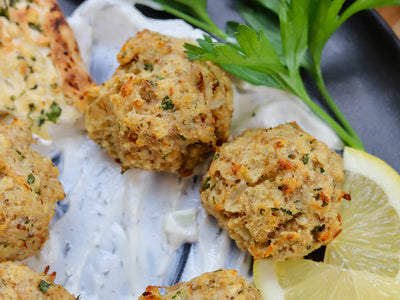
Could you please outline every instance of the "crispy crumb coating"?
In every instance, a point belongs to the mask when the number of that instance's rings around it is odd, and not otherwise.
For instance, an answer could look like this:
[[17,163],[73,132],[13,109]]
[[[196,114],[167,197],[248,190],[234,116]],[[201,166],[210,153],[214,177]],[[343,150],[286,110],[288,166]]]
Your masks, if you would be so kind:
[[327,243],[340,233],[341,218],[338,212],[341,199],[347,195],[340,188],[343,177],[342,158],[322,142],[301,130],[296,123],[289,123],[270,129],[254,129],[245,131],[242,135],[221,146],[215,155],[208,172],[203,179],[201,190],[201,200],[204,207],[232,237],[241,249],[247,250],[256,258],[270,258],[274,260],[283,260],[300,258]]
[[5,300],[28,299],[55,300],[75,300],[76,298],[65,290],[63,287],[54,283],[55,273],[48,275],[46,273],[38,273],[30,269],[26,266],[8,261],[0,262],[0,298]]
[[28,128],[15,121],[12,125],[0,125],[0,252],[0,260],[8,259],[13,260],[22,260],[37,253],[48,238],[48,225],[53,216],[56,202],[65,196],[61,184],[57,179],[59,171],[52,163],[51,159],[42,157],[40,153],[32,150],[30,146],[33,141],[32,136]]
[[139,300],[154,299],[152,300],[187,299],[213,299],[218,300],[222,299],[249,300],[253,299],[261,300],[260,292],[256,289],[254,285],[246,280],[243,276],[238,276],[237,271],[235,270],[217,270],[217,271],[205,273],[195,278],[188,282],[182,282],[170,287],[166,287],[148,286],[143,294],[139,298]]
[[118,56],[120,65],[111,79],[99,86],[94,86],[88,90],[86,97],[87,105],[86,126],[89,137],[104,148],[124,169],[137,168],[153,171],[166,171],[177,172],[187,176],[197,164],[203,160],[205,156],[228,138],[233,108],[232,103],[233,93],[229,77],[217,66],[209,62],[188,61],[183,48],[184,40],[165,36],[157,33],[144,30],[124,44]]

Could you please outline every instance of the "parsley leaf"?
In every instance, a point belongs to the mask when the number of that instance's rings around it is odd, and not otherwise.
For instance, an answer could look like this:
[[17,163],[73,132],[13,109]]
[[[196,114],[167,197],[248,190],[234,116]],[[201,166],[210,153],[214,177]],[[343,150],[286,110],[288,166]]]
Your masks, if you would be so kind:
[[59,106],[54,100],[50,106],[50,112],[48,113],[46,113],[46,118],[47,116],[48,120],[54,123],[56,123],[58,118],[61,114],[62,109]]
[[[238,0],[237,10],[249,26],[229,21],[227,28],[228,33],[224,32],[214,24],[207,12],[207,0],[194,0],[189,3],[184,0],[153,0],[161,5],[165,11],[169,12],[222,39],[224,43],[212,41],[210,37],[206,36],[198,41],[199,45],[185,44],[186,53],[190,59],[195,59],[215,62],[229,72],[244,80],[256,85],[264,85],[277,88],[291,93],[302,99],[316,115],[325,120],[337,133],[345,144],[359,149],[364,150],[363,144],[326,89],[322,76],[321,65],[321,60],[323,48],[330,37],[347,19],[359,11],[380,6],[400,5],[400,0],[355,0],[348,7],[345,0]],[[316,84],[335,118],[333,118],[320,107],[312,101],[305,88],[300,72],[301,68],[305,68],[310,71]],[[237,32],[233,34],[235,27]]]

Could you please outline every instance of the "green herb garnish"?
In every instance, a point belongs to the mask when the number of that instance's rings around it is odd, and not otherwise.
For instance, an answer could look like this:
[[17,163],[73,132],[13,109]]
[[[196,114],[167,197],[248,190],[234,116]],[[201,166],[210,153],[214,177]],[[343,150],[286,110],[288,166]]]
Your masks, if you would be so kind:
[[146,70],[152,71],[153,70],[153,66],[149,64],[145,64],[144,67],[145,71]]
[[9,2],[11,7],[15,7],[15,4],[19,2],[19,0],[10,0]]
[[4,7],[0,8],[0,16],[5,17],[7,19],[9,19],[8,7],[2,8]]
[[27,179],[27,183],[29,184],[33,184],[35,182],[35,178],[33,174],[32,173],[28,175]]
[[33,23],[29,22],[28,25],[31,29],[41,32],[42,30],[40,26],[41,25],[37,25]]
[[210,189],[210,182],[209,182],[211,179],[211,177],[207,177],[202,189],[202,191],[204,191],[208,189],[209,187]]
[[172,110],[174,109],[174,105],[169,97],[170,96],[164,96],[166,97],[162,100],[161,107],[164,110]]
[[282,208],[280,210],[290,216],[293,216],[293,213],[289,210]]
[[61,114],[61,110],[62,111],[58,104],[54,101],[53,101],[50,107],[50,112],[45,114],[48,120],[54,123],[56,123],[56,122],[58,118]]
[[31,119],[32,124],[33,122],[33,121],[31,117],[32,112],[37,108],[35,107],[34,103],[30,103],[28,104],[29,110],[28,114],[27,116],[30,121]]
[[301,159],[301,160],[304,164],[305,166],[309,161],[309,154],[305,154]]
[[178,133],[179,138],[183,141],[186,141],[187,140],[183,135],[179,134]]
[[22,152],[17,149],[16,148],[16,153],[20,155],[22,159],[23,159],[27,158],[22,154]]
[[38,126],[41,127],[44,123],[46,121],[45,117],[41,116],[40,116],[38,120]]
[[49,288],[51,287],[51,283],[49,283],[43,280],[40,280],[38,288],[43,292],[45,293],[48,292]]
[[[225,42],[213,42],[211,38],[207,36],[198,40],[199,46],[185,43],[186,53],[189,58],[214,62],[219,64],[229,72],[244,80],[256,85],[264,85],[274,87],[291,93],[301,98],[311,109],[318,116],[326,121],[337,133],[346,145],[359,149],[364,150],[364,146],[354,130],[339,109],[327,91],[322,77],[321,64],[322,52],[328,40],[337,29],[354,14],[362,10],[383,6],[400,5],[400,0],[355,0],[349,6],[345,0],[298,0],[294,1],[286,0],[238,0],[237,10],[248,25],[229,22],[226,32],[217,27],[207,12],[207,0],[194,0],[189,2],[181,0],[152,0],[162,5],[164,10],[179,17],[219,38]],[[300,73],[301,69],[306,69],[313,77],[316,85],[320,90],[335,118],[334,119],[312,100],[305,88],[303,80]]]

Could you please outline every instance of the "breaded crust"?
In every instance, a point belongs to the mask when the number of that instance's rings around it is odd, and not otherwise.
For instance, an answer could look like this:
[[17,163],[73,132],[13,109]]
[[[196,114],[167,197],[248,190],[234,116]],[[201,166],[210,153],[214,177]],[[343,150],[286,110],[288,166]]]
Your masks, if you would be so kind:
[[6,300],[28,299],[55,300],[75,300],[76,298],[67,291],[60,285],[55,284],[54,281],[56,274],[54,273],[47,276],[47,272],[39,273],[33,271],[26,266],[8,261],[0,262],[0,298]]
[[30,129],[15,121],[13,125],[0,125],[0,252],[0,260],[8,259],[13,260],[22,260],[38,253],[49,236],[48,227],[49,223],[54,214],[55,205],[58,200],[62,200],[65,196],[61,184],[57,179],[59,172],[57,168],[53,166],[51,159],[42,157],[39,153],[31,149],[30,145],[33,141]]
[[65,121],[75,120],[85,109],[83,93],[90,85],[92,80],[84,65],[80,56],[78,47],[72,32],[55,0],[22,0],[18,1],[6,0],[0,3],[0,61],[0,96],[2,100],[0,106],[0,114],[6,114],[27,122],[33,132],[40,134],[44,139],[49,137],[47,131],[50,125],[60,120]]
[[242,276],[239,277],[236,270],[217,270],[217,271],[205,273],[195,278],[188,282],[182,282],[170,287],[163,287],[151,286],[147,287],[145,292],[139,297],[139,300],[144,300],[151,299],[155,300],[190,299],[204,299],[217,300],[224,299],[261,300],[260,292],[256,289],[254,285],[248,281]]
[[118,56],[120,65],[111,79],[99,86],[95,86],[89,89],[86,96],[87,105],[86,120],[86,127],[89,137],[104,148],[110,156],[122,165],[123,170],[130,168],[140,168],[151,171],[163,171],[178,172],[182,175],[189,175],[194,167],[209,153],[229,137],[229,131],[232,115],[232,105],[233,93],[229,79],[222,69],[208,62],[188,61],[183,49],[184,40],[165,36],[145,29],[124,44]]
[[201,200],[204,207],[232,237],[241,249],[247,250],[256,258],[269,258],[275,260],[281,260],[301,258],[321,246],[325,245],[340,233],[341,218],[338,211],[341,200],[346,194],[340,188],[343,177],[342,158],[324,144],[305,132],[295,122],[270,129],[254,129],[246,131],[240,136],[221,146],[215,155],[208,172],[203,179],[201,191]]

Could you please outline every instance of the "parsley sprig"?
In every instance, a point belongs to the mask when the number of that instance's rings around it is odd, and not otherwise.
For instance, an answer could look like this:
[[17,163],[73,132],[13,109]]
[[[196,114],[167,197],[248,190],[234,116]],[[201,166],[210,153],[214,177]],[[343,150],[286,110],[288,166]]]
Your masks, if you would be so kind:
[[[244,80],[256,85],[264,85],[280,89],[296,95],[304,101],[316,115],[325,120],[337,133],[345,144],[359,149],[364,150],[363,144],[326,89],[321,70],[321,64],[322,52],[329,38],[346,20],[359,11],[381,6],[400,5],[400,0],[357,0],[349,4],[344,0],[240,0],[236,8],[248,25],[229,22],[225,33],[214,24],[207,12],[207,0],[194,0],[189,2],[182,0],[152,0],[162,5],[164,10],[177,16],[221,39],[223,43],[214,41],[208,36],[198,40],[199,46],[185,44],[186,52],[190,59],[212,61],[220,65],[229,72]],[[314,102],[309,95],[304,85],[300,72],[304,68],[311,73],[317,86],[334,116],[332,117]]]

